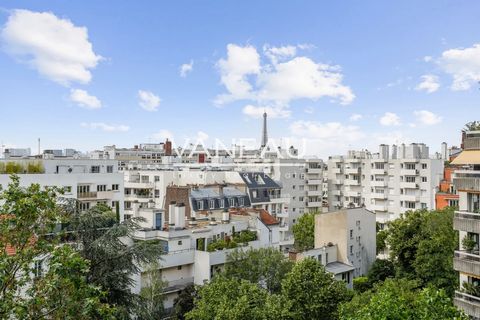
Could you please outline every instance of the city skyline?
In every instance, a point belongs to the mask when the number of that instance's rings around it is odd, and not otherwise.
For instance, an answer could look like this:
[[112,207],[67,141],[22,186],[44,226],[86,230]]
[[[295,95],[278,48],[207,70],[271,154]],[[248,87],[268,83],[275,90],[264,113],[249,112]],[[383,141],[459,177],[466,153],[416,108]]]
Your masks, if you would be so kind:
[[0,118],[16,120],[2,122],[0,140],[8,147],[29,147],[36,151],[37,138],[41,137],[43,148],[73,148],[86,151],[113,144],[123,148],[144,142],[160,142],[169,137],[177,141],[201,139],[211,144],[218,138],[228,144],[232,139],[253,138],[260,143],[263,111],[268,112],[268,136],[273,139],[290,139],[295,145],[308,138],[310,153],[324,158],[334,154],[343,154],[349,149],[368,149],[375,152],[379,143],[425,142],[433,152],[440,151],[440,142],[459,145],[461,129],[476,109],[480,76],[480,45],[474,33],[478,3],[443,1],[388,3],[373,1],[358,3],[325,4],[306,2],[302,5],[268,2],[261,3],[247,2],[209,6],[207,2],[137,5],[131,4],[52,2],[42,4],[31,1],[4,1],[0,13],[0,87]]

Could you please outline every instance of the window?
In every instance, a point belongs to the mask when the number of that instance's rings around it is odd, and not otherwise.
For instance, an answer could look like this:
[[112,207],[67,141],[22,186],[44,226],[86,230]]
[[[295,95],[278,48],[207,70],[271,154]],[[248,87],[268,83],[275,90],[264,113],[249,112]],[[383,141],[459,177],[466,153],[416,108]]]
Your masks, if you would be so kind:
[[118,191],[119,189],[119,184],[112,184],[112,190],[114,191]]
[[90,203],[88,202],[80,202],[79,205],[80,210],[83,211],[88,210],[90,207]]
[[[70,186],[64,186],[63,191],[65,191],[63,192],[67,194],[71,193],[72,189],[72,187]],[[1,185],[0,188],[1,190]]]
[[422,177],[422,182],[427,182],[427,177]]
[[113,165],[108,165],[107,168],[107,173],[113,173]]
[[177,267],[177,270],[182,270],[182,266],[181,265]]
[[415,181],[415,176],[406,176],[405,178],[405,182],[412,183],[416,182]]
[[94,173],[100,173],[100,166],[91,166],[91,171],[89,172]]
[[161,230],[162,226],[162,214],[160,213],[155,213],[155,229],[157,230]]
[[43,274],[43,260],[36,260],[34,264],[34,276],[37,277],[41,277]]
[[301,173],[303,174],[300,174],[300,179],[303,179],[301,180],[305,179],[305,174]]
[[229,200],[228,198],[229,205],[230,207],[234,207],[235,205],[235,199],[234,198],[230,198]]
[[296,188],[295,184],[294,186],[293,184],[292,189],[295,190]]
[[155,191],[155,198],[159,198],[160,196],[160,190],[156,189],[155,189],[154,193]]
[[325,253],[325,260],[326,258],[325,264],[328,264],[328,253],[329,252]]
[[322,256],[320,253],[317,257],[318,260],[321,264],[322,262]]
[[204,206],[203,201],[197,201],[197,206],[198,210],[204,210]]
[[293,173],[292,176],[292,178],[296,178],[296,173]]
[[154,180],[155,182],[159,182],[160,181],[160,177],[158,176],[154,176]]
[[257,198],[258,197],[257,190],[253,190],[252,192],[252,196],[253,198]]
[[350,245],[350,254],[353,255],[353,245]]
[[427,164],[426,163],[422,163],[422,169],[427,169]]
[[215,200],[211,199],[210,201],[209,199],[209,207],[210,209],[214,209],[215,207]]
[[353,229],[350,229],[350,239],[353,239]]
[[409,209],[415,209],[415,202],[409,201],[405,201],[405,207]]
[[220,208],[224,208],[225,206],[225,201],[226,200],[222,199],[220,201]]
[[299,199],[300,202],[303,202],[304,201],[304,197],[302,196],[300,196]]
[[239,198],[239,204],[240,206],[244,206],[244,198]]
[[86,193],[90,192],[90,186],[88,185],[80,185],[78,186],[77,187],[77,193]]
[[180,240],[176,243],[179,245],[182,245],[182,240]]
[[299,185],[299,190],[302,191],[304,190],[304,185]]
[[99,192],[106,191],[106,185],[97,185],[97,191]]

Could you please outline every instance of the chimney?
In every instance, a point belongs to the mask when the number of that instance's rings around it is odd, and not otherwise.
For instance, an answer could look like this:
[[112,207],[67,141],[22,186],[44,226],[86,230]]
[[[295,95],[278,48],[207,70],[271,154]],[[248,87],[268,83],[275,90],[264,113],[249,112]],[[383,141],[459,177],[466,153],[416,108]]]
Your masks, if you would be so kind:
[[164,151],[166,156],[171,156],[172,154],[172,145],[171,140],[170,142],[167,138],[166,141],[164,145]]
[[183,229],[185,226],[185,207],[184,203],[179,203],[175,208],[175,229]]
[[224,209],[223,213],[222,214],[222,223],[229,223],[230,219],[230,214],[228,210],[229,209]]
[[175,201],[171,201],[168,208],[168,215],[169,219],[168,219],[170,227],[171,226],[175,225],[175,211],[176,203]]
[[188,226],[193,226],[197,225],[197,222],[195,217],[191,217],[188,224],[190,225]]
[[215,217],[211,217],[210,220],[209,225],[217,225]]

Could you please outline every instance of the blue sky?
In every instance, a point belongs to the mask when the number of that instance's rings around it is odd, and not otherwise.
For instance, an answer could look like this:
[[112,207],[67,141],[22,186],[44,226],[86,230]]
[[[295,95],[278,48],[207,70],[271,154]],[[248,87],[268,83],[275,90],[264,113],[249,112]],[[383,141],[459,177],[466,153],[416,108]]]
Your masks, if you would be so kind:
[[260,139],[261,121],[258,117],[265,109],[269,114],[269,136],[296,143],[308,138],[308,153],[324,157],[354,148],[377,149],[378,143],[425,142],[431,146],[431,151],[438,151],[442,141],[457,145],[463,124],[478,117],[480,66],[480,27],[478,20],[480,3],[475,1],[434,1],[215,1],[140,1],[130,2],[108,1],[0,1],[0,139],[7,146],[36,148],[36,138],[41,137],[43,148],[73,148],[89,150],[112,144],[123,146],[158,141],[170,135],[176,140],[201,138],[211,145],[216,137],[228,144],[234,139],[247,138]]

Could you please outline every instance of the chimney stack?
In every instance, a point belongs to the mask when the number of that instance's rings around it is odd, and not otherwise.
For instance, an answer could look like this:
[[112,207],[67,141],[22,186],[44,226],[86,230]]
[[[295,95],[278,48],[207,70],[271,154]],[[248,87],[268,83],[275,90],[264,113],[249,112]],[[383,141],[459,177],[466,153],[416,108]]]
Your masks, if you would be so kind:
[[185,207],[184,203],[179,203],[175,208],[175,228],[178,229],[183,229],[185,226]]
[[175,225],[175,214],[176,208],[175,210],[176,204],[176,202],[175,201],[171,201],[168,208],[169,225],[171,226]]

